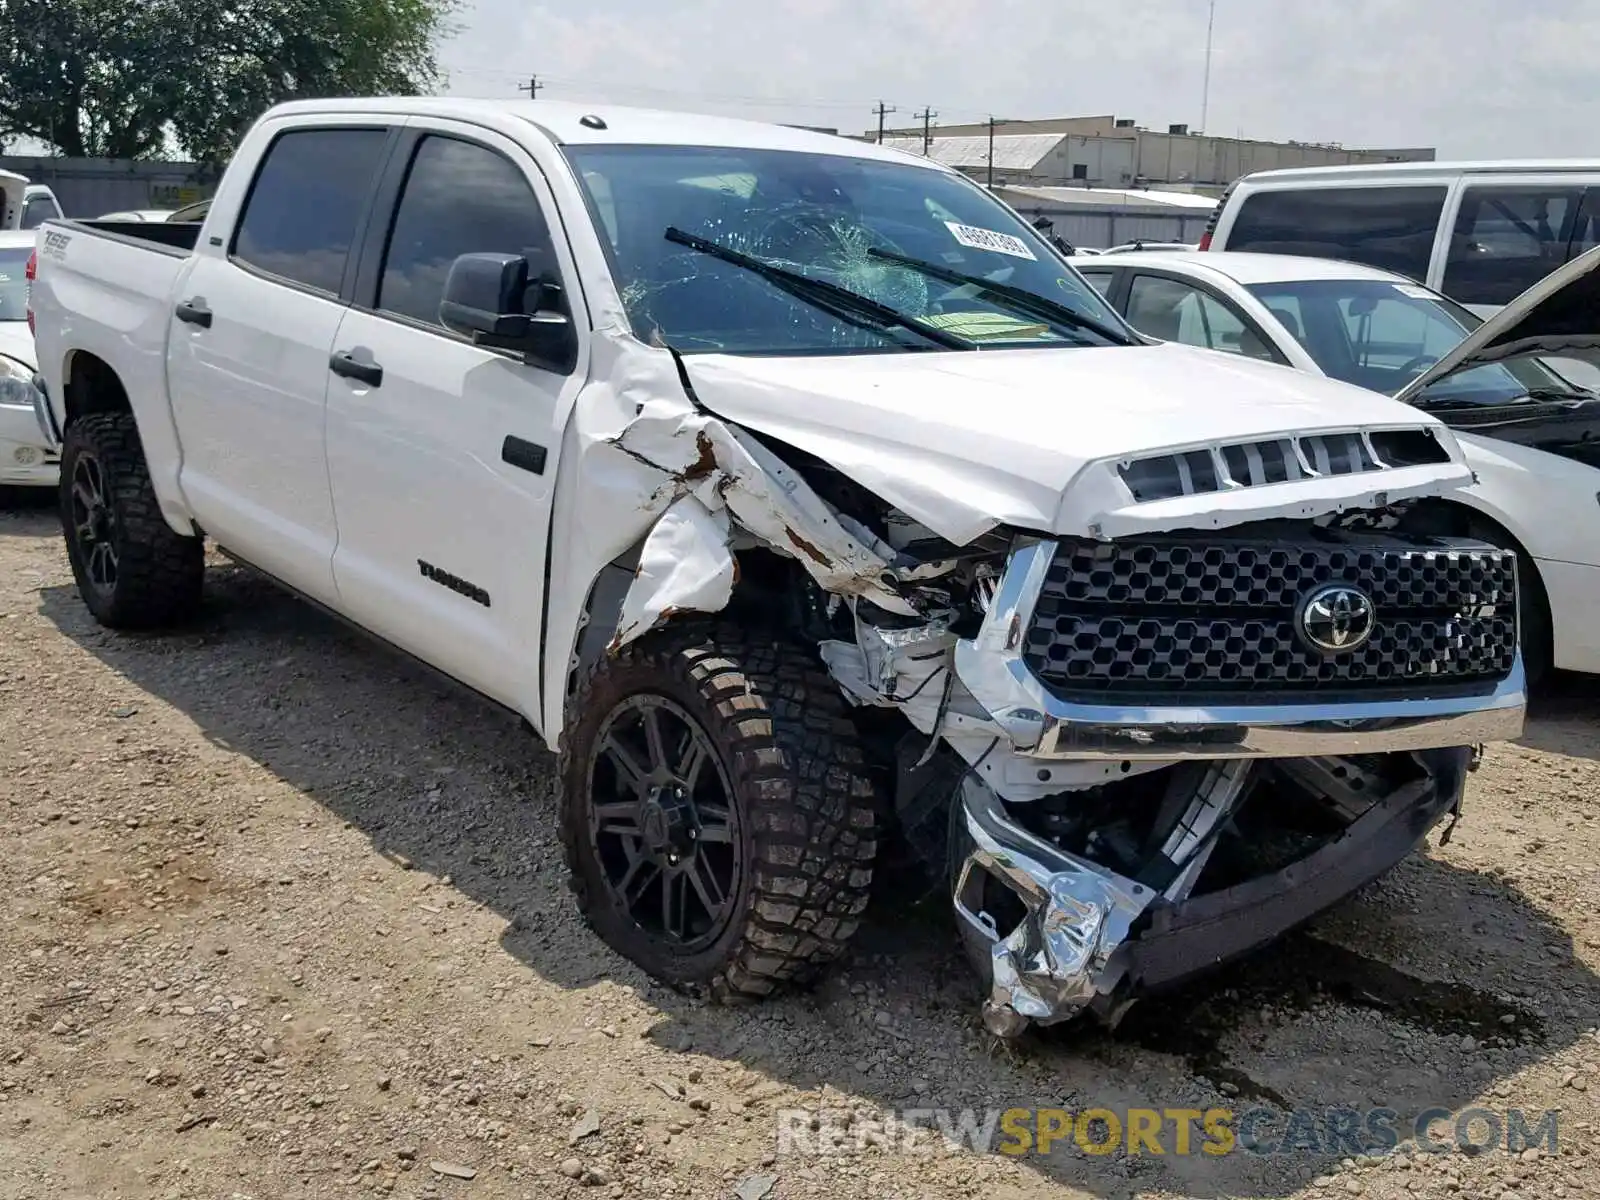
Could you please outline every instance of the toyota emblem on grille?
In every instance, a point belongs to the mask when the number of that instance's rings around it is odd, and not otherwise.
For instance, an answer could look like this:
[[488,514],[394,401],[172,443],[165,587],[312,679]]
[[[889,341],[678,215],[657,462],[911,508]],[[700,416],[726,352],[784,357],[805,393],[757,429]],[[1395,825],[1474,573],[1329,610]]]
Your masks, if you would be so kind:
[[1348,585],[1335,584],[1320,588],[1308,596],[1299,612],[1298,624],[1301,635],[1311,647],[1326,654],[1346,653],[1357,649],[1369,640],[1376,628],[1376,612],[1371,598],[1364,592]]

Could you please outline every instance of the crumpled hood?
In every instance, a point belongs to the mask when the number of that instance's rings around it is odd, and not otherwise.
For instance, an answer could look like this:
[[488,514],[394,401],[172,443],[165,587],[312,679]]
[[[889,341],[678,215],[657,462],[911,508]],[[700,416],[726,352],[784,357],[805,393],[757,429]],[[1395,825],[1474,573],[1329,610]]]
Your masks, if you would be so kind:
[[1570,357],[1600,366],[1600,257],[1600,247],[1595,247],[1565,264],[1516,297],[1399,392],[1395,398],[1409,403],[1428,386],[1458,372],[1489,363],[1528,357]]
[[[1154,346],[768,358],[696,354],[682,360],[698,401],[719,416],[815,455],[952,542],[963,544],[998,524],[1063,534],[1084,531],[1106,512],[1104,485],[1075,504],[1071,485],[1093,464],[1179,448],[1313,432],[1433,427],[1454,461],[1431,468],[1407,468],[1412,483],[1426,476],[1432,494],[1471,482],[1453,438],[1436,419],[1367,390],[1283,367],[1174,344]],[[1278,514],[1292,489],[1296,515],[1345,507],[1360,488],[1381,489],[1395,470],[1181,498],[1195,514],[1230,510],[1212,526]],[[1193,522],[1171,519],[1173,502],[1163,502],[1169,528]]]
[[36,353],[33,337],[25,321],[0,321],[0,354],[21,362],[30,368],[37,369]]

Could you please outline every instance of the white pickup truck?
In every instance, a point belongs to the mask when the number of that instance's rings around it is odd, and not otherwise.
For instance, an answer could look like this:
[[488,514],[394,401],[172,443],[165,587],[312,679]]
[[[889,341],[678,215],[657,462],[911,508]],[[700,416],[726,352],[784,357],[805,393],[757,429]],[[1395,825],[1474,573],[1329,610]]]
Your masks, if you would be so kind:
[[562,832],[580,905],[602,938],[658,978],[736,1000],[806,979],[843,951],[864,909],[879,853],[895,838],[939,879],[986,985],[985,1020],[1001,1036],[1088,1011],[1113,1021],[1133,997],[1259,946],[1390,868],[1460,803],[1475,744],[1520,734],[1524,707],[1513,553],[1408,531],[1411,505],[1470,483],[1457,442],[1438,420],[1353,386],[1138,336],[1033,229],[976,184],[925,159],[807,131],[717,119],[555,103],[372,99],[294,103],[268,111],[244,141],[201,226],[53,221],[41,230],[34,293],[44,426],[62,446],[62,513],[81,597],[104,626],[160,627],[197,613],[205,540],[522,716],[559,756]]

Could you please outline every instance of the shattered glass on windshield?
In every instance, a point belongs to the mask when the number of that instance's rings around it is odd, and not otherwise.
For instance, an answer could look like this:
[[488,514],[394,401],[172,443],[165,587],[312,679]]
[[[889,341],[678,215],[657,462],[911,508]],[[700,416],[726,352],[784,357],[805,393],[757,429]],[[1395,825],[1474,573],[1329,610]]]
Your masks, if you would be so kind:
[[1115,329],[1121,325],[1097,293],[1006,208],[962,177],[923,166],[803,153],[739,149],[632,146],[568,148],[605,238],[633,332],[646,342],[687,352],[774,353],[840,353],[928,348],[928,337],[840,314],[741,266],[669,240],[667,230],[677,230],[772,267],[832,286],[904,317],[954,346],[1105,344],[1106,339],[1045,321],[975,284],[944,281],[870,252],[884,251],[1025,292]]

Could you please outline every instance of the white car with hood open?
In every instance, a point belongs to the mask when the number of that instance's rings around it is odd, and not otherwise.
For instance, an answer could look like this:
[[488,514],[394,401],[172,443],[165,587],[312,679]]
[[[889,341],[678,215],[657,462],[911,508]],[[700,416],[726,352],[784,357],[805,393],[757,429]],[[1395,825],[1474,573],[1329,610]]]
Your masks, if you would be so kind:
[[1388,869],[1460,803],[1474,745],[1520,733],[1524,706],[1511,551],[1410,529],[1412,506],[1471,484],[1458,442],[1436,417],[1340,383],[1140,338],[1035,231],[962,175],[915,156],[796,129],[637,110],[461,100],[370,99],[301,102],[270,110],[244,140],[201,226],[54,222],[43,229],[35,297],[46,422],[63,443],[62,501],[68,551],[84,602],[105,626],[162,626],[197,612],[204,539],[515,712],[560,754],[562,833],[580,904],[602,938],[663,980],[741,999],[809,978],[843,951],[863,912],[880,846],[902,836],[945,888],[986,987],[985,1020],[1003,1036],[1088,1011],[1113,1021],[1134,996],[1259,946]]
[[1551,668],[1600,674],[1600,625],[1592,616],[1600,601],[1600,396],[1559,373],[1571,362],[1593,365],[1600,360],[1600,249],[1596,247],[1544,277],[1485,322],[1464,307],[1404,276],[1347,261],[1229,251],[1151,255],[1136,262],[1085,265],[1083,272],[1130,322],[1150,336],[1271,361],[1391,395],[1445,421],[1455,432],[1476,478],[1471,488],[1426,505],[1412,519],[1429,522],[1436,533],[1486,537],[1519,553],[1521,648],[1530,685]]

